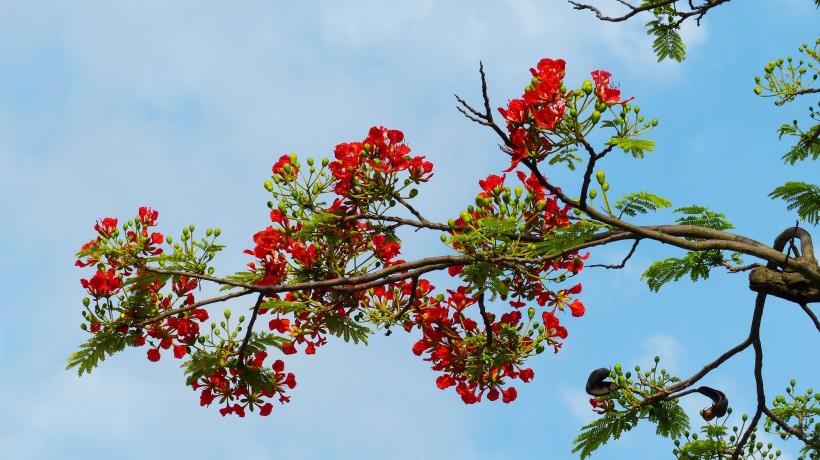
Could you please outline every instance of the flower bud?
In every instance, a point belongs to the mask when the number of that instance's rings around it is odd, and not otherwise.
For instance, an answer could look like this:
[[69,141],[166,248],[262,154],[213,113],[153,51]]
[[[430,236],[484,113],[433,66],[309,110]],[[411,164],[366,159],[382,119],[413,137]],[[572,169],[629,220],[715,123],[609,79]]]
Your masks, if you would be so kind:
[[443,242],[441,243],[446,243],[447,239],[447,235],[443,234],[441,235],[440,236],[440,240]]
[[591,94],[593,90],[593,85],[592,81],[588,80],[585,80],[582,84],[581,88],[583,92],[587,95]]
[[271,192],[273,189],[273,184],[270,180],[264,182],[264,186],[267,191]]
[[597,190],[593,189],[589,191],[589,195],[588,193],[590,199],[595,199],[597,196]]
[[593,124],[595,124],[600,120],[601,116],[601,112],[597,110],[596,110],[594,111],[593,111],[590,118]]
[[528,317],[531,321],[535,316],[536,312],[536,310],[534,307],[530,307],[528,310]]
[[309,166],[313,166],[314,164],[314,159],[311,157],[309,157],[306,161]]
[[323,158],[321,163],[323,167],[326,167],[329,163],[329,159],[327,158]]
[[224,315],[226,319],[229,319],[231,315],[231,311],[229,309],[225,309],[227,310],[224,310]]
[[595,175],[597,180],[599,184],[603,184],[605,181],[605,172],[602,170],[598,170]]
[[608,182],[603,182],[605,183],[601,184],[602,189],[604,192],[608,191],[610,187]]
[[90,304],[90,299],[88,298],[83,298],[82,302],[85,307],[88,307]]
[[466,211],[462,211],[460,214],[460,216],[463,222],[466,224],[470,223],[472,220],[472,216]]
[[413,198],[417,196],[418,194],[418,190],[414,188],[412,189],[411,189],[408,196],[410,197],[408,198]]

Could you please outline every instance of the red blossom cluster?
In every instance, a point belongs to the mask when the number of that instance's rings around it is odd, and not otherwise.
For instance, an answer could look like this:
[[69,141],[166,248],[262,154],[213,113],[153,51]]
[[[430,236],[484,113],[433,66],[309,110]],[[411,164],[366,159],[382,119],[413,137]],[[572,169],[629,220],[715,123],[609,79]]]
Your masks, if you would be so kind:
[[363,142],[342,143],[336,146],[334,153],[336,160],[330,163],[329,167],[336,181],[333,191],[338,195],[361,207],[368,202],[394,198],[390,193],[395,185],[396,172],[408,171],[410,180],[417,183],[427,181],[432,175],[432,163],[425,161],[423,156],[411,156],[409,147],[403,143],[404,135],[401,131],[388,129],[384,127],[372,127]]
[[[266,367],[266,346],[278,347],[286,356],[301,351],[310,355],[327,342],[327,335],[342,335],[364,322],[389,328],[395,325],[422,332],[411,351],[431,364],[439,389],[454,388],[465,403],[473,404],[485,398],[510,403],[518,397],[511,380],[531,381],[535,373],[523,362],[550,347],[557,353],[568,333],[557,315],[567,310],[576,317],[584,315],[584,304],[573,296],[581,292],[581,283],[558,291],[547,288],[549,282],[561,282],[581,271],[588,254],[564,253],[543,258],[536,244],[577,223],[568,206],[561,204],[534,173],[515,172],[520,185],[506,186],[507,174],[491,175],[479,181],[480,190],[474,205],[449,222],[449,246],[472,262],[448,267],[448,273],[461,284],[437,296],[430,281],[394,268],[401,265],[401,244],[394,227],[378,217],[398,202],[418,215],[404,200],[415,196],[415,189],[403,192],[410,185],[425,182],[432,176],[432,164],[421,156],[412,156],[401,131],[373,126],[363,141],[338,144],[333,161],[325,160],[318,174],[311,158],[305,168],[295,154],[282,155],[272,167],[272,180],[264,185],[280,202],[269,203],[271,224],[253,235],[254,248],[244,251],[254,259],[239,279],[259,287],[283,286],[264,293],[254,315],[267,315],[268,331],[238,339],[226,328],[230,338],[200,335],[200,324],[208,320],[208,312],[196,306],[193,291],[199,287],[199,280],[184,275],[158,276],[146,267],[146,260],[162,260],[162,234],[148,230],[156,225],[157,211],[141,207],[137,218],[124,226],[125,241],[118,240],[117,219],[104,218],[93,226],[99,236],[82,247],[77,265],[97,267],[94,277],[80,281],[98,305],[84,313],[93,333],[115,333],[129,336],[134,346],[149,344],[148,360],[159,361],[161,350],[172,349],[175,357],[206,361],[191,383],[204,407],[219,401],[221,414],[245,415],[246,409],[268,415],[272,411],[271,397],[288,403],[287,389],[295,388],[296,381],[281,359]],[[554,147],[547,135],[562,123],[569,95],[563,86],[564,60],[543,59],[532,71],[533,78],[524,95],[499,110],[507,121],[511,144],[506,147],[512,158],[510,172],[524,159],[542,160]],[[392,266],[403,279],[382,278],[383,283],[288,289],[284,285],[356,277]],[[609,72],[595,71],[595,96],[605,104],[619,103],[620,92],[609,84]],[[513,224],[513,235],[487,233],[485,225]]]
[[[200,391],[200,406],[208,406],[216,400],[225,405],[219,410],[220,414],[224,416],[232,413],[244,418],[246,414],[245,409],[249,408],[252,412],[257,407],[261,416],[268,416],[272,411],[273,405],[266,400],[278,396],[280,403],[289,402],[289,397],[285,395],[285,387],[292,389],[297,385],[294,373],[284,373],[285,365],[282,360],[275,360],[271,367],[272,372],[262,367],[263,363],[268,355],[266,351],[258,351],[251,357],[247,357],[245,365],[240,369],[233,367],[224,367],[217,369],[208,376],[192,383],[193,389]],[[250,385],[249,381],[257,381],[259,385]]]

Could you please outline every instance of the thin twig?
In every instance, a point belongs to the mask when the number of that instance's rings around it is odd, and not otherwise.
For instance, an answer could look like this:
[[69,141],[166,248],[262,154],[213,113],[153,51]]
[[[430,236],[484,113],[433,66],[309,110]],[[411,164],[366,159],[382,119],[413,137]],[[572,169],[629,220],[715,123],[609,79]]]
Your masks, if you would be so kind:
[[640,239],[636,239],[633,244],[630,250],[620,264],[616,265],[611,265],[597,264],[589,265],[586,267],[600,267],[610,269],[621,269],[625,267],[625,265],[634,253],[640,242]]
[[485,327],[486,334],[487,340],[487,348],[492,350],[493,344],[493,339],[492,326],[484,304],[484,292],[481,292],[478,297],[478,302],[480,311]]
[[799,303],[800,306],[806,314],[810,317],[818,331],[820,332],[820,320],[818,320],[818,318],[806,303]]
[[[410,296],[407,303],[399,313],[396,317],[397,321],[400,321],[401,319],[414,304],[416,300],[416,293],[419,277],[413,277],[412,279]],[[388,326],[385,336],[389,336],[392,332]]]
[[733,266],[726,261],[722,261],[721,264],[723,266],[731,273],[736,273],[746,271],[763,266],[762,264],[756,263],[740,266]]
[[245,350],[248,345],[252,332],[258,313],[258,311],[264,297],[264,294],[259,294],[258,298],[254,306],[251,318],[245,336],[237,354],[237,362],[239,366],[244,365],[243,361],[244,355]]

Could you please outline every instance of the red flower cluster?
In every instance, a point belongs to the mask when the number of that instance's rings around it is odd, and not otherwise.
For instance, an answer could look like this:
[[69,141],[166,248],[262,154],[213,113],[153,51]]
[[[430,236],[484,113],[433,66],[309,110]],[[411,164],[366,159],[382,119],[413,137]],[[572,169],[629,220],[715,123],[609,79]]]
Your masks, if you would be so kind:
[[105,271],[97,270],[96,274],[89,280],[81,279],[81,284],[83,288],[87,289],[90,295],[95,299],[108,298],[117,293],[122,286],[122,282],[116,274],[116,270],[112,267]]
[[[202,378],[191,385],[195,391],[200,391],[200,406],[209,406],[216,398],[225,405],[219,410],[222,416],[232,413],[244,418],[246,408],[252,411],[257,407],[261,416],[268,416],[272,411],[273,405],[265,400],[277,396],[281,404],[289,402],[290,398],[285,394],[286,388],[293,389],[296,385],[295,375],[291,373],[284,373],[285,365],[282,360],[276,360],[272,365],[272,373],[262,370],[263,363],[267,356],[267,351],[258,351],[253,356],[246,359],[246,364],[240,370],[233,367],[217,369],[207,377]],[[264,383],[257,387],[253,387],[247,383],[248,379],[240,379],[243,373],[254,374],[254,380],[260,380]]]
[[409,147],[403,143],[404,135],[401,131],[388,129],[384,127],[372,127],[363,142],[344,143],[337,145],[334,152],[336,160],[328,165],[336,181],[334,192],[364,209],[368,202],[392,199],[391,193],[395,184],[395,174],[401,171],[408,171],[410,181],[417,183],[428,181],[432,174],[432,163],[425,161],[423,156],[411,156]]
[[542,59],[534,69],[530,69],[533,76],[532,83],[527,88],[522,98],[510,101],[507,108],[499,108],[499,112],[507,121],[507,127],[512,145],[505,148],[512,158],[511,165],[505,172],[513,170],[522,160],[529,158],[540,160],[546,157],[551,151],[552,145],[544,132],[554,130],[564,116],[567,95],[562,92],[563,80],[565,72],[565,60]]

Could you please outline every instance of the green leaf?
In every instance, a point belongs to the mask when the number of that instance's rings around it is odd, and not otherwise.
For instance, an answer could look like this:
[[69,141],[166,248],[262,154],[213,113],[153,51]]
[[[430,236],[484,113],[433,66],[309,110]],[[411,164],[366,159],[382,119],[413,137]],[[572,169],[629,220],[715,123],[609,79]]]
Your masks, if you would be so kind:
[[[260,275],[252,272],[242,271],[244,272],[238,272],[232,275],[225,276],[225,279],[239,283],[248,284],[252,284],[256,281],[260,279]],[[220,287],[220,291],[228,290],[238,288],[235,286],[228,285],[224,285]]]
[[84,372],[90,374],[91,370],[98,366],[99,362],[103,361],[106,357],[124,349],[127,344],[127,338],[119,333],[107,333],[100,331],[87,341],[81,345],[79,350],[69,356],[66,370],[74,367],[78,368],[78,376],[82,376]]
[[813,160],[817,160],[820,155],[820,124],[814,126],[810,128],[804,133],[792,124],[784,124],[778,130],[781,139],[784,135],[792,135],[797,137],[798,141],[782,158],[784,162],[793,165],[798,161],[806,160],[809,156]]
[[613,137],[606,142],[607,145],[613,145],[618,147],[636,158],[643,158],[646,152],[652,152],[655,145],[654,141],[643,139],[621,138]]
[[641,191],[623,197],[623,199],[616,202],[615,208],[621,211],[621,216],[626,215],[634,218],[638,214],[647,214],[648,212],[655,211],[661,208],[667,208],[673,205],[668,199],[654,195],[650,193]]
[[680,35],[677,31],[677,27],[673,24],[665,23],[659,19],[647,23],[647,34],[656,36],[653,45],[653,49],[660,62],[666,58],[670,58],[680,62],[685,59],[686,47]]
[[693,206],[683,207],[674,210],[673,212],[677,213],[686,214],[686,216],[676,219],[677,222],[683,225],[690,225],[715,229],[718,230],[725,230],[732,229],[735,227],[725,219],[725,214],[717,213],[710,211],[706,207],[694,205]]
[[557,253],[584,243],[590,240],[593,236],[598,227],[588,223],[581,222],[562,229],[557,230],[544,237],[544,241],[534,243],[528,247],[532,256]]
[[590,456],[592,452],[612,439],[618,439],[623,433],[632,429],[638,422],[637,410],[629,410],[631,411],[613,412],[608,412],[602,417],[583,427],[578,437],[573,441],[574,446],[572,453],[579,453],[582,460]]
[[780,198],[788,202],[787,210],[797,210],[800,219],[814,225],[820,224],[820,188],[816,185],[799,182],[787,182],[787,183],[774,189],[769,195],[773,199]]
[[259,309],[265,309],[272,310],[279,313],[301,312],[305,310],[306,304],[302,302],[286,301],[278,299],[270,299],[260,304]]
[[329,333],[335,336],[343,338],[347,342],[353,341],[357,345],[360,341],[367,345],[369,335],[373,333],[371,329],[357,322],[353,319],[347,316],[339,314],[333,314],[326,317],[325,324]]
[[656,433],[660,436],[671,438],[677,438],[683,435],[689,428],[689,419],[682,407],[679,405],[677,400],[663,401],[663,400],[651,406],[648,413],[648,420],[657,424]]
[[671,281],[676,281],[688,274],[693,282],[701,278],[705,279],[709,277],[709,273],[710,269],[716,266],[720,266],[723,260],[722,250],[709,250],[709,251],[699,252],[690,251],[682,258],[668,258],[664,260],[654,262],[644,273],[640,279],[646,279],[649,287],[653,292],[658,292],[663,285]]

